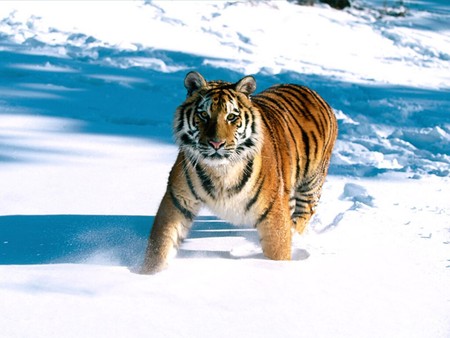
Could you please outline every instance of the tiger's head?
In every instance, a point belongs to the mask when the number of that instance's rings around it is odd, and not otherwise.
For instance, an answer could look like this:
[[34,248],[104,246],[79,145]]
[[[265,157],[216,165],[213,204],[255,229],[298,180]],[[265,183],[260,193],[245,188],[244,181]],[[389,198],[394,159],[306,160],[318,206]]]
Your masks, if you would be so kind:
[[207,81],[197,72],[189,72],[186,77],[184,83],[187,90],[187,100],[177,108],[174,124],[175,138],[181,149],[193,163],[201,162],[211,166],[217,166],[231,164],[254,155],[258,150],[262,142],[260,114],[257,108],[253,106],[250,96],[256,89],[255,79],[251,76],[247,76],[235,83],[219,81]]

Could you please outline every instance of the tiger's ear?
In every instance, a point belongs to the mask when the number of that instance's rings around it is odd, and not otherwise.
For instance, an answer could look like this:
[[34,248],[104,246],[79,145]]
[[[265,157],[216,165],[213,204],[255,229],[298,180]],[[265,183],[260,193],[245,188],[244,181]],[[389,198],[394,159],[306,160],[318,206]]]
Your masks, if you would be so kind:
[[252,94],[256,89],[256,80],[252,77],[254,76],[247,76],[238,81],[235,85],[235,90],[243,93],[248,96]]
[[190,96],[197,90],[205,86],[206,86],[207,82],[206,81],[201,74],[195,71],[190,71],[186,76],[184,82],[184,83],[186,90],[187,88],[188,96]]

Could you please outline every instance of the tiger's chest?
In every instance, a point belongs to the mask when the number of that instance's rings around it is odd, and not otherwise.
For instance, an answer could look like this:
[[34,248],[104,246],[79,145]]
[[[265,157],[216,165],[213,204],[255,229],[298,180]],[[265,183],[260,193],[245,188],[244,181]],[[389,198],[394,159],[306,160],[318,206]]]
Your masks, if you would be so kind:
[[194,192],[207,208],[219,217],[236,225],[253,225],[258,217],[258,213],[252,206],[251,202],[255,185],[259,174],[260,165],[256,160],[249,163],[240,163],[228,168],[216,168],[212,169],[199,165],[191,168],[190,173],[191,185]]
[[256,223],[257,216],[253,210],[247,210],[245,207],[249,200],[248,196],[241,194],[240,195],[226,198],[220,198],[212,199],[206,198],[205,205],[217,216],[235,225],[252,225]]

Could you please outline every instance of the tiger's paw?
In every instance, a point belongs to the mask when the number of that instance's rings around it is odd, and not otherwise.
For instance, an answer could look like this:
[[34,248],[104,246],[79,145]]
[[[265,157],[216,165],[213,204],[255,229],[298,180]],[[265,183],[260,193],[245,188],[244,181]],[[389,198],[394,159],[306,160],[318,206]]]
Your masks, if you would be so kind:
[[149,275],[155,274],[164,270],[168,267],[168,264],[165,262],[148,262],[144,263],[139,272],[140,274]]

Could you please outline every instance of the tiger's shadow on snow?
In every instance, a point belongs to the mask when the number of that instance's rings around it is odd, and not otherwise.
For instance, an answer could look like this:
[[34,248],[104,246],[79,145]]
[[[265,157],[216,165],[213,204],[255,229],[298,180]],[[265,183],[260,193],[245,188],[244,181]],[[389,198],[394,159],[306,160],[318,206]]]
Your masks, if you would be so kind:
[[[255,228],[247,226],[235,226],[212,216],[204,216],[196,219],[187,237],[181,245],[178,251],[177,258],[185,259],[194,258],[212,258],[235,259],[259,259],[268,260],[262,252],[259,235]],[[297,248],[294,243],[292,254],[292,260],[304,260],[308,258],[310,254],[306,249]]]
[[[154,220],[154,216],[104,215],[15,215],[11,216],[0,216],[0,264],[31,264],[76,263],[106,265],[119,265],[131,267],[139,267],[142,263],[149,234]],[[180,246],[177,257],[182,259],[201,258],[243,259],[247,258],[264,259],[259,242],[259,237],[256,229],[249,227],[237,227],[211,216],[198,216],[195,221],[186,239]],[[309,254],[305,251],[294,250],[294,258],[299,257],[304,260]]]

